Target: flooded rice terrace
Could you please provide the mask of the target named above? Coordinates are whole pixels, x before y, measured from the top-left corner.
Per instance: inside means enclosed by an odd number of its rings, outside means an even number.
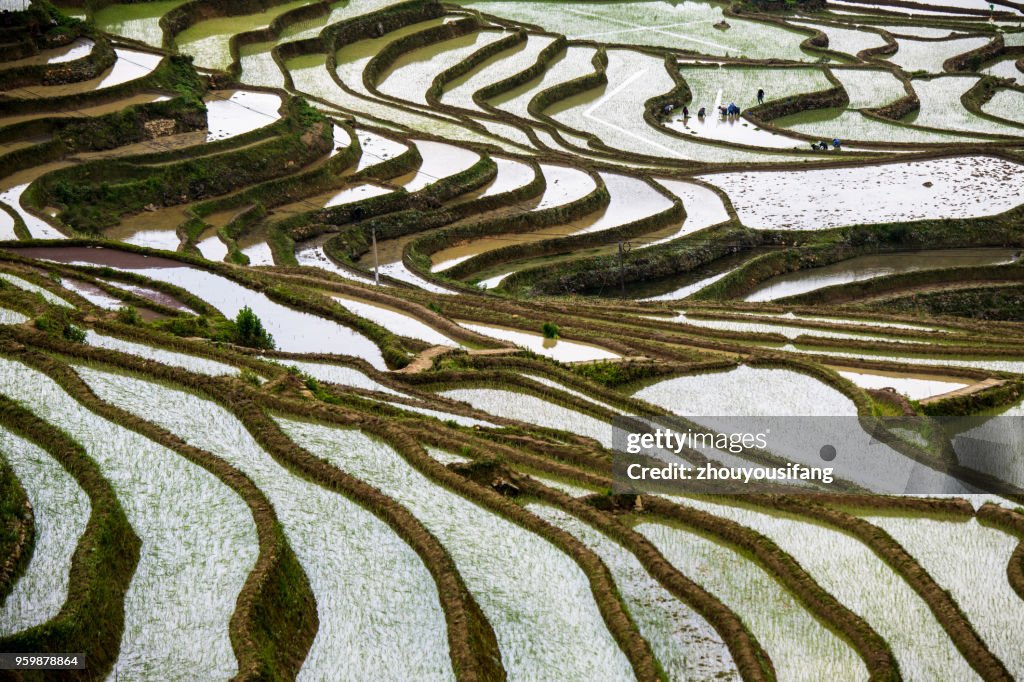
[[[1024,9],[1012,0],[885,2],[438,0],[49,2],[0,0],[0,653],[85,652],[84,679],[479,680],[1010,680],[1024,677],[1020,652],[1024,476]],[[692,444],[628,451],[658,420],[715,437],[772,434],[762,446]]]

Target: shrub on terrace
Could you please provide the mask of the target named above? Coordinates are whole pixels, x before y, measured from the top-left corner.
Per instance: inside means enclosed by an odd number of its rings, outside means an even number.
[[[267,332],[258,316],[247,305],[239,311],[235,321],[234,343],[248,347],[262,349],[273,349],[275,345],[272,335]]]

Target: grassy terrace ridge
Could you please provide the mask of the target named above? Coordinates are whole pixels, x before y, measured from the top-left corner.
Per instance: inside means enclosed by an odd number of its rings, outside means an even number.
[[[76,1],[67,6],[32,0],[0,12],[0,427],[24,452],[0,451],[0,652],[86,652],[88,670],[67,672],[66,679],[348,679],[783,680],[1024,679],[1024,654],[1012,639],[1024,617],[1024,426],[1024,33],[1019,2],[879,0],[854,7],[807,0],[684,3],[521,0]],[[762,472],[768,480],[625,481],[624,435],[662,428],[724,436],[727,416],[761,430],[799,432],[763,445],[642,449],[635,460],[648,471],[679,463],[697,472]],[[249,536],[214,538],[191,526],[153,535],[118,467],[142,461],[127,443],[146,442],[195,473],[189,484],[152,492],[154,526],[177,514],[253,520]],[[173,596],[174,623],[136,595],[173,584],[152,567],[168,565],[209,579]],[[88,505],[71,544],[66,487],[39,474],[58,466]],[[138,661],[133,651],[158,632],[155,614],[186,641]],[[90,443],[78,414],[123,428],[137,441]],[[223,510],[203,484],[227,491],[241,517]],[[51,680],[48,671],[15,671],[2,679]],[[785,478],[803,468],[830,479]]]
[[[90,652],[93,670],[101,672],[111,669],[115,660],[123,626],[122,601],[139,556],[140,542],[130,526],[110,484],[80,446],[55,427],[43,421],[11,400],[4,398],[2,402],[4,427],[35,443],[54,457],[75,479],[89,497],[94,511],[72,559],[68,602],[58,615],[47,623],[3,638],[0,642],[0,649],[7,651],[81,650]],[[86,680],[88,674],[72,673]],[[36,673],[37,679],[43,679],[45,674]]]

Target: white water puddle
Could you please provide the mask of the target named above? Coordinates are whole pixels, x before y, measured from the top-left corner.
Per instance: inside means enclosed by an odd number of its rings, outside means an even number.
[[[176,251],[180,244],[180,239],[175,229],[159,229],[155,230],[144,227],[139,227],[134,232],[126,233],[117,228],[108,231],[106,237],[129,244],[161,250]]]
[[[80,59],[90,54],[95,44],[90,38],[77,38],[68,44],[58,48],[43,50],[35,55],[15,60],[4,61],[4,68],[11,68],[41,64],[53,64],[64,63]]]
[[[415,287],[432,293],[444,295],[452,295],[457,293],[427,280],[413,272],[405,265],[403,261],[399,260],[391,263],[384,264],[379,266],[379,273],[397,280],[407,282]]]
[[[839,80],[849,97],[848,109],[878,108],[904,97],[907,93],[904,84],[891,71],[878,69],[844,68],[833,68],[832,73]]]
[[[391,193],[393,190],[382,186],[370,183],[359,183],[342,189],[333,196],[324,204],[324,208],[330,208],[347,204],[385,194]]]
[[[823,338],[830,338],[887,341],[900,341],[900,339],[875,335],[868,333],[861,334],[833,331],[811,327],[800,327],[785,325],[780,325],[758,322],[747,322],[732,320],[709,319],[701,317],[692,317],[684,313],[679,313],[669,321],[712,329],[760,334],[780,334],[790,339],[794,339],[799,335],[815,336]],[[665,318],[657,317],[652,319],[664,320]]]
[[[192,355],[162,349],[101,334],[91,330],[87,332],[86,343],[92,346],[125,353],[163,364],[182,368],[192,372],[212,376],[236,376],[240,373],[236,367],[214,360]]]
[[[710,189],[697,184],[678,180],[666,179],[656,179],[657,183],[682,200],[686,214],[685,220],[676,232],[668,236],[649,243],[638,245],[640,249],[668,242],[683,236],[729,220],[730,217],[720,197]]]
[[[540,210],[565,205],[582,198],[594,191],[597,186],[593,178],[588,174],[578,169],[550,164],[541,164],[541,169],[546,181],[546,188],[540,202],[533,210]]]
[[[247,239],[239,240],[238,245],[241,253],[249,259],[249,266],[273,266],[275,263],[272,250],[269,244],[262,235],[252,235]]]
[[[163,59],[162,55],[121,48],[115,48],[116,60],[112,69],[99,84],[96,89],[101,89],[111,87],[133,80],[141,78],[152,72]]]
[[[740,268],[737,267],[718,274],[712,275],[664,294],[643,298],[638,300],[645,301],[664,301],[681,300],[686,298],[711,285]]]
[[[658,382],[644,388],[633,394],[635,398],[649,402],[675,414],[694,419],[719,416],[773,416],[777,415],[832,416],[857,416],[856,408],[851,400],[834,389],[812,377],[788,369],[758,368],[742,365],[732,370],[683,376]]]
[[[912,17],[918,15],[940,18],[948,18],[952,19],[959,18],[957,12],[951,12],[940,9],[931,10],[914,8],[903,8],[887,5],[884,9],[888,12],[894,12],[902,18],[908,15]],[[831,4],[849,11],[837,10],[842,14],[852,14],[871,13],[873,9],[871,2],[854,2],[847,0],[830,0]],[[981,4],[984,0],[949,0],[941,3],[936,2],[930,3],[920,3],[944,7],[973,7],[977,2],[977,9],[989,9]]]
[[[877,26],[893,34],[918,38],[945,38],[958,35],[954,29],[946,28],[937,28],[924,26],[904,25]],[[977,0],[979,5],[985,5],[984,9],[987,9],[987,3],[983,0]],[[958,4],[957,0],[953,0],[949,5],[954,6]]]
[[[366,275],[355,270],[341,266],[328,256],[323,246],[324,243],[334,236],[333,234],[322,236],[297,244],[295,253],[297,262],[300,266],[313,267],[328,271],[350,280],[365,283],[374,283],[373,275]],[[385,283],[379,286],[387,286]]]
[[[459,325],[483,335],[509,342],[538,354],[563,362],[587,361],[613,359],[618,359],[619,355],[605,349],[585,343],[546,338],[540,333],[533,333],[499,326],[463,321],[457,321]]]
[[[1017,251],[1012,249],[979,248],[918,251],[905,253],[879,254],[858,257],[816,268],[812,268],[774,277],[762,283],[744,299],[753,302],[769,301],[814,291],[825,287],[867,280],[889,275],[941,268],[995,265],[1011,263],[1015,260]]]
[[[553,489],[558,490],[572,497],[580,498],[599,493],[599,490],[593,489],[571,484],[557,479],[536,474],[531,474],[531,477],[546,486]]]
[[[524,374],[523,376],[531,380],[541,384],[569,394],[617,414],[627,415],[628,412],[591,397],[583,392],[570,388],[559,382],[540,375],[532,374]]]
[[[29,318],[22,314],[5,308],[0,308],[0,325],[21,324],[29,320]]]
[[[946,380],[902,376],[895,374],[886,374],[851,370],[838,370],[839,375],[866,389],[878,389],[891,388],[913,400],[920,400],[932,396],[939,395],[965,387],[969,383]]]
[[[486,421],[449,412],[427,408],[416,405],[411,405],[395,402],[387,402],[387,404],[395,408],[433,417],[446,422],[453,422],[461,426],[473,428],[499,428],[496,424]]]
[[[556,669],[561,680],[635,680],[631,666],[610,634],[596,605],[586,576],[573,559],[542,538],[428,479],[389,446],[358,432],[281,419],[279,423],[290,438],[346,472],[356,476],[389,495],[415,515],[448,550],[461,576],[495,631],[504,667],[510,679],[535,680],[548,679]],[[588,654],[577,655],[583,646]]]
[[[0,240],[17,240],[18,236],[15,230],[15,221],[13,216],[5,209],[6,204],[0,201]],[[13,208],[10,208],[11,213],[15,212]]]
[[[68,237],[46,221],[22,207],[20,198],[31,183],[27,182],[0,190],[0,201],[6,204],[16,212],[24,222],[31,238],[41,239],[64,239]],[[17,238],[13,230],[13,221],[6,230],[6,238],[13,239]]]
[[[503,280],[516,271],[512,271],[504,273],[479,281],[477,284],[481,289],[493,289],[499,286]]]
[[[13,91],[14,96],[27,99],[38,99],[81,94],[105,89],[147,76],[156,68],[163,58],[162,55],[119,47],[114,49],[115,60],[112,66],[100,76],[88,80],[56,85],[36,85],[20,88]]]
[[[898,50],[893,56],[886,58],[901,67],[905,72],[925,71],[931,73],[943,73],[943,62],[951,57],[971,51],[987,44],[990,39],[982,37],[970,37],[952,40],[932,41],[915,40],[907,38],[897,38]]]
[[[282,104],[280,96],[273,93],[239,90],[213,91],[204,99],[207,109],[208,132],[206,141],[213,141],[231,138],[270,125],[280,118],[279,110]]]
[[[267,42],[241,46],[239,48],[239,64],[241,71],[239,81],[244,84],[285,89],[285,82],[284,75],[280,67],[274,59],[271,50],[276,43]]]
[[[535,175],[534,170],[527,164],[519,161],[502,157],[491,157],[497,166],[497,174],[494,180],[477,193],[469,195],[470,198],[482,198],[502,194],[526,185],[534,179]]]
[[[394,183],[402,186],[410,193],[421,190],[443,178],[451,176],[467,169],[479,160],[480,156],[475,151],[445,143],[422,140],[412,140],[422,157],[422,163],[419,169],[408,175],[395,179]]]
[[[445,465],[452,464],[466,464],[474,461],[467,457],[429,446],[424,445],[423,447],[432,458]]]
[[[574,235],[593,233],[621,226],[667,210],[672,206],[671,200],[653,189],[647,182],[634,177],[604,172],[599,173],[610,194],[610,201],[607,207],[596,221],[588,222],[583,229],[573,230],[571,225],[567,227],[567,231]]]
[[[400,392],[390,388],[374,380],[360,370],[346,366],[288,359],[280,359],[275,361],[287,366],[291,366],[312,377],[319,381],[369,390],[396,395],[405,395]]]
[[[74,308],[71,304],[62,298],[51,292],[47,289],[15,275],[0,272],[0,278],[9,283],[19,288],[29,292],[37,294],[43,298],[49,304],[69,308]]]
[[[334,295],[332,299],[353,313],[369,320],[399,335],[424,341],[431,344],[438,345],[463,347],[461,343],[457,342],[425,323],[409,314],[393,308],[347,297]]]
[[[854,56],[860,51],[885,45],[885,40],[879,33],[863,30],[858,30],[851,28],[842,28],[837,26],[805,22],[790,21],[789,23],[804,27],[817,29],[825,33],[828,39],[828,49]]]
[[[867,352],[860,352],[836,351],[824,349],[798,348],[792,345],[785,345],[781,350],[797,353],[820,356],[824,355],[837,358],[852,358],[864,360],[935,366],[963,367],[1019,374],[1024,374],[1024,361],[1015,359],[1007,360],[998,358],[982,359],[963,359],[955,357],[944,358],[940,357],[924,358],[901,355],[892,355],[874,354]]]
[[[353,172],[359,172],[370,166],[375,165],[400,155],[408,149],[406,145],[379,134],[362,129],[357,130],[357,136],[362,152]]]
[[[475,409],[501,417],[547,428],[561,430],[591,438],[599,442],[605,447],[612,447],[612,427],[611,423],[528,394],[507,390],[479,388],[465,388],[442,391],[439,395],[454,400],[466,402]]]
[[[172,309],[190,314],[195,314],[195,311],[182,303],[171,295],[155,289],[135,284],[112,280],[103,280],[108,284],[132,293],[155,303]]]
[[[435,583],[419,557],[391,528],[359,504],[291,472],[262,449],[239,421],[222,406],[187,393],[129,377],[93,373],[86,381],[104,399],[158,424],[195,446],[213,452],[244,474],[266,495],[305,574],[315,597],[319,627],[296,679],[301,682],[341,679],[364,680],[453,680],[444,618]]]
[[[32,508],[34,540],[29,561],[23,573],[7,595],[0,609],[0,636],[6,636],[46,622],[57,615],[67,598],[72,556],[90,518],[91,506],[89,498],[76,481],[50,454],[31,442],[0,427],[0,459],[6,460],[24,489]]]
[[[700,177],[726,191],[744,225],[757,229],[819,230],[849,225],[934,219],[958,219],[994,215],[1018,206],[1024,195],[1024,169],[1018,164],[995,157],[969,156],[964,157],[892,163],[863,167],[791,171],[760,171],[714,174]]]
[[[1016,67],[1016,63],[1019,59],[1019,56],[1015,55],[1000,60],[982,69],[981,72],[987,75],[997,76],[995,77],[1013,79],[1019,84],[1024,81],[1024,73]],[[1005,92],[1012,93],[1013,91],[1003,90],[999,92]],[[987,104],[983,108],[987,108]]]
[[[258,535],[249,509],[239,495],[209,472],[172,451],[128,429],[100,417],[77,402],[49,377],[12,360],[0,360],[0,389],[80,443],[113,488],[132,528],[141,540],[140,557],[124,599],[125,622],[115,667],[119,674],[134,678],[146,677],[156,669],[164,680],[232,677],[238,670],[228,632],[238,595],[258,556]],[[95,372],[87,368],[75,368],[88,381]],[[103,375],[120,384],[122,376]]]
[[[964,94],[977,84],[979,77],[972,75],[963,76],[951,75],[927,80],[914,80],[914,88],[920,100],[920,110],[905,121],[916,125],[974,133],[983,133],[1017,137],[1024,137],[1024,127],[1010,125],[978,116],[964,107],[961,99]]]
[[[293,309],[272,301],[263,294],[249,289],[224,277],[165,259],[89,248],[55,249],[32,250],[32,256],[85,265],[109,265],[181,287],[186,290],[195,292],[229,319],[234,319],[243,306],[250,307],[273,336],[279,350],[297,353],[322,353],[351,355],[362,358],[378,369],[386,369],[383,357],[378,347],[369,339],[355,331],[329,320]]]
[[[816,322],[827,322],[836,324],[873,326],[897,329],[916,330],[934,332],[945,332],[946,330],[932,326],[917,324],[901,323],[870,319],[837,318],[820,315],[800,315],[790,312],[783,313],[754,311],[728,311],[734,314],[743,315],[753,315],[784,318],[790,320],[796,320]]]
[[[94,305],[107,310],[118,310],[126,305],[122,300],[108,294],[100,288],[91,283],[70,278],[64,277],[61,280],[61,286],[74,292],[87,300]]]
[[[227,245],[219,238],[216,228],[210,230],[208,235],[199,240],[196,244],[196,247],[204,258],[210,261],[217,262],[222,262],[229,252]]]

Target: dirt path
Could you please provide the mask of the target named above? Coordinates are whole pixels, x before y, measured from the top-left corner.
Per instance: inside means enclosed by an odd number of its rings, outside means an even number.
[[[926,398],[920,401],[920,405],[926,405],[951,398],[959,397],[973,394],[991,388],[1005,384],[1005,380],[993,378],[989,378],[979,382],[948,392]]]
[[[397,371],[397,373],[412,374],[423,372],[432,368],[435,359],[447,353],[457,351],[456,347],[438,345],[428,348],[415,357],[407,366]],[[468,351],[468,355],[504,355],[519,352],[523,349],[515,347],[481,349]]]

